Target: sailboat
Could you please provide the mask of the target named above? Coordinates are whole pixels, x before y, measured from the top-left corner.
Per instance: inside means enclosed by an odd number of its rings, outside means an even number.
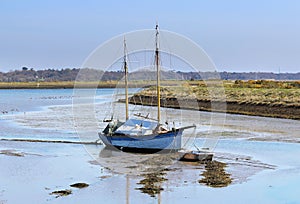
[[[106,146],[113,147],[125,152],[152,153],[162,151],[177,151],[181,149],[182,141],[182,135],[184,130],[190,128],[195,128],[195,125],[183,127],[173,127],[171,128],[166,125],[161,123],[161,116],[160,105],[161,101],[160,94],[160,72],[159,41],[159,30],[157,24],[155,30],[156,31],[155,44],[155,61],[156,75],[157,109],[157,119],[152,119],[148,117],[149,114],[145,116],[138,114],[133,114],[134,117],[129,118],[128,107],[128,72],[126,48],[126,42],[124,38],[124,59],[123,63],[125,75],[124,77],[125,83],[125,107],[126,121],[124,122],[112,119],[103,131],[98,133],[100,138]]]

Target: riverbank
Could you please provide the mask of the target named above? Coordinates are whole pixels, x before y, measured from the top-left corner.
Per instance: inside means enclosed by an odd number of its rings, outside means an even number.
[[[272,81],[261,81],[224,81],[222,86],[217,86],[213,87],[213,93],[204,82],[198,82],[198,84],[183,84],[175,86],[163,86],[161,89],[161,106],[170,108],[218,112],[248,115],[281,118],[300,120],[300,96],[299,81],[292,82]],[[151,87],[141,91],[130,98],[129,102],[133,104],[151,106],[157,106],[156,87]]]
[[[179,101],[175,98],[166,98],[161,100],[161,107],[190,110],[208,111],[211,112],[224,112],[233,114],[237,114],[257,116],[280,118],[300,120],[300,106],[293,105],[289,106],[273,104],[256,103],[238,102],[213,102],[214,104],[224,104],[227,109],[223,109],[223,105],[221,105],[221,109],[219,105],[216,105],[212,110],[211,101],[207,100],[199,100],[187,99]],[[156,106],[157,102],[156,101],[156,97],[152,97],[140,95],[137,95],[130,98],[129,103],[137,105]],[[198,106],[194,104],[197,102]]]
[[[214,83],[214,80],[206,81],[181,81],[168,80],[160,82],[163,84],[161,91],[162,95],[161,106],[166,107],[180,109],[187,109],[204,111],[223,112],[238,114],[261,116],[269,117],[293,119],[300,120],[300,81],[284,81],[262,80],[255,80],[243,81],[239,80],[233,81],[229,80],[218,82],[218,86],[214,87],[217,93],[224,93],[222,100],[214,98],[213,100],[207,83]],[[59,82],[0,82],[0,89],[62,89],[85,88],[120,88],[124,87],[124,82],[120,81],[101,81],[85,82],[61,81]],[[156,90],[154,81],[147,82],[141,81],[132,81],[128,84],[130,88],[145,88],[144,90],[136,94],[130,98],[130,103],[142,105],[155,106],[157,101],[155,94]]]

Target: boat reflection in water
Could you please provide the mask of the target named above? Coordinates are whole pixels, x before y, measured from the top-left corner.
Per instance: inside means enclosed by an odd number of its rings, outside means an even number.
[[[115,173],[122,174],[126,175],[126,195],[128,201],[130,186],[130,180],[139,180],[135,183],[139,186],[134,189],[146,194],[152,197],[158,196],[158,200],[160,200],[160,192],[164,190],[162,186],[163,182],[167,180],[165,168],[166,169],[171,165],[178,161],[178,153],[160,154],[147,154],[129,153],[123,152],[115,148],[105,147],[100,152],[97,161],[103,166]]]
[[[131,153],[123,152],[115,148],[106,146],[101,150],[97,159],[98,163],[115,173],[126,174],[133,176],[139,176],[146,173],[152,173],[159,172],[178,162],[180,154],[177,152],[173,152],[162,154],[151,154]]]

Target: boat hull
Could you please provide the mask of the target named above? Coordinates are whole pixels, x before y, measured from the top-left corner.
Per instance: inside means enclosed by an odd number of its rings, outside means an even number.
[[[106,146],[116,148],[122,151],[129,152],[148,153],[152,153],[160,151],[164,151],[168,152],[173,151],[178,151],[181,147],[182,129],[178,129],[174,131],[168,131],[168,132],[155,135],[139,136],[122,135],[120,134],[110,135],[99,133],[100,138]]]

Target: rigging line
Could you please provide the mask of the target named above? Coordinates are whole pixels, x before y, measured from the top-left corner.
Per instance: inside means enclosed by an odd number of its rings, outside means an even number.
[[[118,45],[118,50],[117,48],[113,55],[113,57],[115,60],[118,56],[118,53],[121,53],[123,49],[123,46],[120,46],[123,45],[123,43],[119,43],[122,44],[119,46]],[[113,66],[117,63],[119,62],[120,63],[119,61],[123,59],[123,58],[122,54],[121,57],[120,57],[108,67],[104,69],[108,69],[105,71],[113,70]]]
[[[130,52],[129,54],[128,50],[131,50],[128,47],[128,45],[126,45],[127,58],[127,62],[128,66],[129,67],[131,68],[131,72],[132,72],[137,68],[134,68],[133,63],[137,63],[138,64],[137,66],[139,69],[140,65],[140,61],[137,57],[136,54],[137,56],[139,52]],[[135,60],[130,60],[133,59]]]
[[[155,33],[151,34],[153,35],[150,35],[148,39],[146,39],[144,48],[144,67],[148,66],[149,65],[145,62],[147,62],[147,58],[146,56],[148,52],[152,52],[151,53],[155,50],[153,49],[145,49],[149,46],[147,45],[151,45],[153,41],[151,40],[155,39]],[[151,61],[152,63],[152,58]]]
[[[150,36],[149,37],[147,41],[146,40],[145,47],[146,47],[151,44],[150,43],[152,44],[153,41],[151,40],[155,39],[155,33],[154,33]],[[148,50],[150,51],[154,51],[154,49],[150,49],[152,50]],[[149,49],[145,49],[143,50],[147,50]]]
[[[171,49],[172,50],[167,38],[166,39],[163,32],[160,32],[160,36],[161,42],[165,42],[162,44],[166,45],[163,47],[166,47],[168,51],[168,52],[163,51],[166,53],[171,53]]]
[[[162,33],[164,32],[160,33],[160,37],[162,42],[164,42],[165,47],[167,48],[167,52],[162,52],[168,54],[169,54],[170,62],[170,68],[171,68],[173,67],[171,58],[172,58],[173,55],[171,51],[172,50],[167,38],[165,38],[164,34]]]

